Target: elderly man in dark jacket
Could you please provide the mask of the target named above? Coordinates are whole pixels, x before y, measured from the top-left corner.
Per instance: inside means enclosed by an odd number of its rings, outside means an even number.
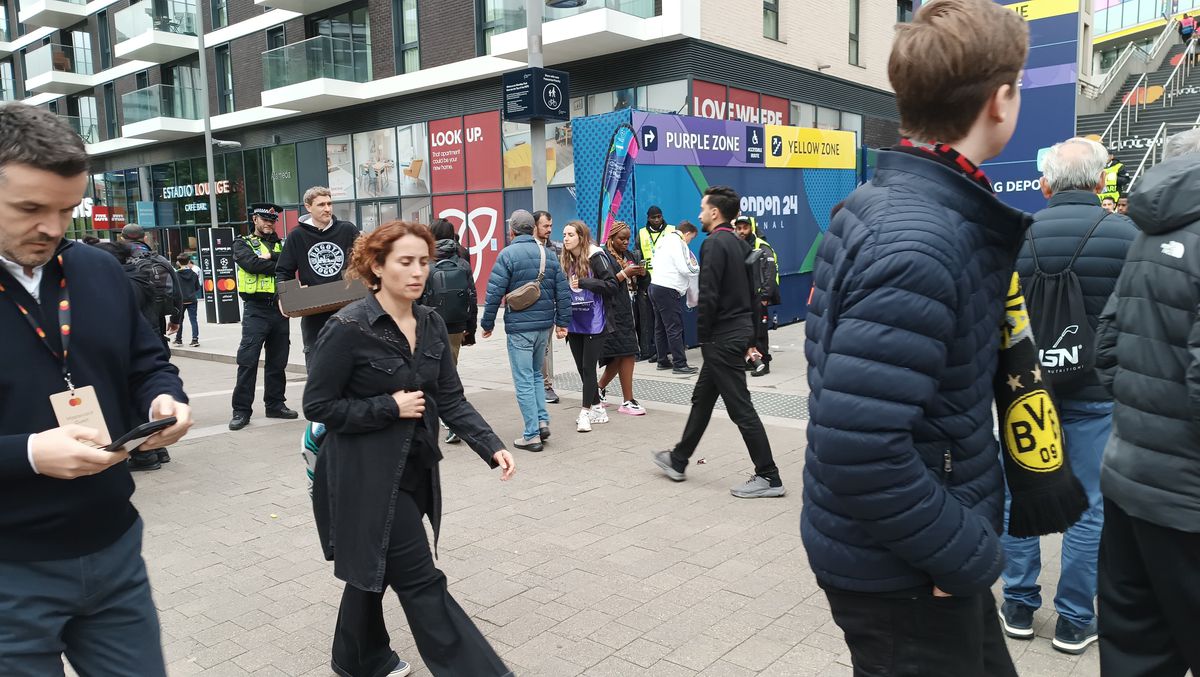
[[[488,280],[484,313],[479,323],[485,339],[491,336],[500,304],[508,294],[527,284],[536,282],[541,271],[540,294],[535,303],[521,310],[506,308],[504,317],[508,351],[518,405],[524,421],[523,437],[513,443],[516,448],[539,453],[550,434],[545,389],[542,382],[542,367],[551,328],[556,328],[558,338],[565,337],[571,314],[571,292],[558,260],[549,250],[533,238],[534,218],[527,210],[515,210],[509,220],[509,227],[516,237],[500,253]]]
[[[1029,216],[999,202],[979,164],[999,154],[1011,136],[1019,110],[1018,80],[1026,58],[1027,28],[1014,13],[986,0],[937,0],[923,5],[913,22],[898,27],[888,68],[906,137],[895,149],[880,152],[875,177],[852,193],[835,214],[818,253],[805,333],[810,400],[801,531],[810,566],[846,639],[857,675],[1015,675],[990,589],[1002,569],[1001,529],[1005,490],[998,444],[993,434],[993,389],[1007,289]],[[959,105],[944,105],[951,92]]]
[[[1077,330],[1059,348],[1074,348],[1073,339],[1093,336],[1099,317],[1122,269],[1126,253],[1138,231],[1130,220],[1119,214],[1110,214],[1100,206],[1097,192],[1103,189],[1106,148],[1094,141],[1077,137],[1055,145],[1045,158],[1042,192],[1049,200],[1047,208],[1037,213],[1017,263],[1034,327],[1046,326],[1038,315],[1053,309],[1039,306],[1033,295],[1033,278],[1073,273],[1079,282],[1090,332]],[[1087,362],[1078,374],[1050,375],[1059,406],[1071,469],[1088,494],[1088,509],[1076,524],[1068,529],[1063,539],[1061,568],[1055,600],[1058,617],[1052,645],[1056,650],[1073,654],[1081,653],[1097,639],[1094,606],[1097,564],[1103,509],[1099,478],[1102,453],[1111,429],[1112,407],[1111,398]],[[1002,621],[1007,635],[1020,639],[1033,639],[1033,612],[1041,606],[1040,586],[1036,583],[1041,567],[1039,538],[1017,538],[1003,535],[1006,556]],[[1044,355],[1063,338],[1076,318],[1059,312],[1060,318],[1047,318],[1060,336],[1037,336],[1043,353],[1042,366],[1051,370],[1057,362]],[[1067,351],[1065,359],[1080,360],[1081,351]]]
[[[1129,215],[1142,231],[1133,243],[1113,295],[1102,314],[1097,347],[1097,370],[1115,400],[1113,434],[1105,451],[1101,475],[1105,519],[1100,546],[1099,597],[1100,662],[1102,674],[1129,677],[1200,673],[1200,502],[1200,274],[1200,202],[1195,198],[1200,187],[1200,130],[1190,130],[1168,140],[1163,154],[1169,159],[1147,171],[1130,196]]]

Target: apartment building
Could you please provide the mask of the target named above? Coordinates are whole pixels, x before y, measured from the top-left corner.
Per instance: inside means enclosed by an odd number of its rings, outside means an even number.
[[[164,252],[195,248],[196,229],[210,223],[203,129],[205,102],[218,146],[214,171],[220,224],[245,224],[247,203],[266,200],[285,206],[285,225],[298,219],[303,189],[320,183],[333,189],[337,214],[368,229],[395,217],[425,220],[450,208],[465,212],[484,202],[509,209],[530,205],[531,157],[528,126],[503,122],[500,115],[502,73],[525,67],[525,0],[29,0],[0,0],[0,100],[42,105],[69,119],[95,157],[91,194],[77,212],[75,236],[135,222],[153,230]],[[886,62],[894,24],[911,14],[911,0],[574,0],[570,9],[546,0],[543,41],[546,65],[570,73],[572,118],[629,107],[656,111],[857,131],[863,147],[889,146],[897,137],[894,98],[887,89]],[[550,126],[546,151],[553,208],[561,220],[575,212],[570,122]]]

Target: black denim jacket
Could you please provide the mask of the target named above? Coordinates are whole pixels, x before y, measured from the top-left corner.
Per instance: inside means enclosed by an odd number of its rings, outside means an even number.
[[[449,349],[445,323],[432,309],[414,304],[417,321],[417,343],[407,355],[400,331],[373,294],[340,310],[324,327],[311,353],[303,409],[307,419],[325,423],[328,429],[316,467],[314,485],[314,512],[325,558],[335,562],[335,576],[364,590],[382,591],[396,494],[418,424],[426,427],[426,439],[437,440],[439,416],[493,468],[492,456],[505,446],[466,398]],[[390,394],[399,390],[423,390],[426,406],[423,419],[400,419],[398,406]],[[433,504],[430,515],[436,542],[440,527],[441,497],[437,464],[442,454],[434,447],[431,462],[433,474]]]

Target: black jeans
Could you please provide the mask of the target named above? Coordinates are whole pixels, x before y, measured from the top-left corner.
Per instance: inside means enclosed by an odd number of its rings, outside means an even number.
[[[567,340],[582,382],[582,407],[590,407],[599,403],[597,371],[600,358],[602,354],[605,341],[605,335],[579,334],[572,333],[567,335]]]
[[[1099,559],[1098,595],[1099,599],[1098,614],[1101,675],[1118,677],[1182,676],[1190,667],[1193,675],[1200,675],[1200,533],[1177,531],[1132,517],[1111,500],[1105,500]]]
[[[267,411],[277,411],[285,405],[286,369],[290,346],[290,333],[289,318],[282,315],[274,301],[247,300],[244,304],[244,314],[242,324],[242,337],[236,357],[238,367],[235,387],[232,397],[232,408],[234,413],[251,414],[253,406],[259,358],[265,346],[266,357],[264,367],[264,402]]]
[[[770,319],[769,306],[758,303],[755,313],[755,335],[754,346],[761,354],[764,363],[770,363],[771,359],[769,352],[769,338],[768,333],[770,325]]]
[[[747,386],[744,357],[752,338],[747,332],[732,336],[717,337],[701,346],[703,362],[692,396],[692,405],[682,438],[672,452],[672,459],[677,470],[683,470],[696,449],[709,423],[717,397],[721,397],[733,422],[738,426],[755,467],[755,474],[778,482],[779,473],[773,458],[767,434],[751,400]]]
[[[422,519],[432,508],[432,483],[431,479],[415,491],[397,491],[384,582],[396,592],[408,621],[418,650],[430,674],[479,677],[505,676],[511,673],[459,604],[448,594],[446,576],[435,567]],[[382,610],[383,593],[368,592],[347,584],[344,590],[333,640],[333,662],[341,672],[352,677],[382,677],[396,667],[399,658],[391,648]]]
[[[634,296],[634,307],[639,348],[638,359],[646,359],[656,355],[655,334],[654,330],[655,324],[654,313],[648,291],[637,291]]]
[[[308,357],[321,331],[330,318],[334,315],[336,311],[301,317],[301,325],[303,345],[303,349],[307,365]]]
[[[657,358],[660,365],[666,364],[668,355],[672,358],[674,367],[679,368],[687,366],[684,338],[683,313],[683,295],[672,289],[651,283],[649,288],[651,301],[654,312],[654,332]]]
[[[886,596],[825,590],[834,620],[843,631],[850,652],[854,677],[1016,677],[1017,673],[1006,646],[998,618],[995,601],[990,591],[971,596],[934,598],[930,589]]]

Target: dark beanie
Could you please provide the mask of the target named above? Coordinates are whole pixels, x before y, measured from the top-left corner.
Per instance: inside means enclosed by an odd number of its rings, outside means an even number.
[[[654,216],[662,216],[663,213],[659,206],[653,205],[648,208],[647,213],[647,218]]]

